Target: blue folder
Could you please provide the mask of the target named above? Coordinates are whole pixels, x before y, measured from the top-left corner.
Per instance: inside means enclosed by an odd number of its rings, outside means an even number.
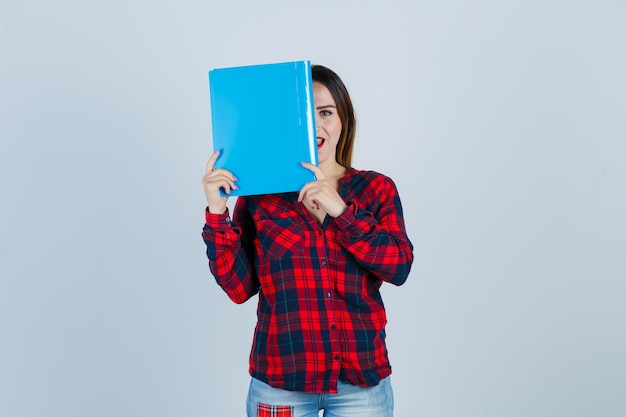
[[[317,165],[317,153],[311,67],[310,61],[290,62],[215,69],[209,71],[213,150],[222,150],[215,167],[229,169],[237,179],[238,190],[232,190],[230,196],[238,196],[280,193],[300,190],[305,183],[315,180],[313,173],[300,165],[304,161]]]

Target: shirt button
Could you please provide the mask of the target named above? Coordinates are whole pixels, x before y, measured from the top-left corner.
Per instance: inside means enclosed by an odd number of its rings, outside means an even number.
[[[225,222],[227,222],[227,223],[231,221],[230,217],[226,217]]]
[[[327,264],[327,262],[326,261],[322,261],[321,264],[322,266],[326,266]]]
[[[337,326],[336,328],[336,325],[332,324],[334,325],[331,325],[331,329],[334,330],[336,330]]]
[[[326,295],[327,298],[331,298],[331,293],[329,292],[327,292]]]
[[[339,355],[335,355],[334,358],[335,360],[339,360]]]

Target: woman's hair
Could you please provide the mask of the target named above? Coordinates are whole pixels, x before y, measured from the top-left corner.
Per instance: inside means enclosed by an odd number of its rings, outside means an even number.
[[[337,112],[342,124],[342,129],[336,151],[336,161],[341,165],[345,167],[351,167],[352,154],[356,129],[356,119],[353,106],[348,92],[344,84],[337,74],[329,68],[319,65],[312,65],[312,81],[321,83],[328,89],[332,96],[337,107]]]

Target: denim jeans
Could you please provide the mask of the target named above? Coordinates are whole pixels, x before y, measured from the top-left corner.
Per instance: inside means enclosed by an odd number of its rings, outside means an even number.
[[[324,410],[323,417],[393,417],[393,392],[390,377],[386,377],[377,386],[369,387],[363,387],[341,382],[338,383],[338,394],[321,394],[289,391],[273,388],[259,380],[252,378],[249,389],[247,401],[247,417],[318,417],[319,410]]]

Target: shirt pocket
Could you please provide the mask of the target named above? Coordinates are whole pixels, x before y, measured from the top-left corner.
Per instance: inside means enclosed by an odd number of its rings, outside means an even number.
[[[257,222],[257,235],[261,252],[261,257],[265,257],[270,260],[277,260],[299,254],[304,250],[304,240],[302,228],[294,218],[274,218],[272,219],[259,219]]]

